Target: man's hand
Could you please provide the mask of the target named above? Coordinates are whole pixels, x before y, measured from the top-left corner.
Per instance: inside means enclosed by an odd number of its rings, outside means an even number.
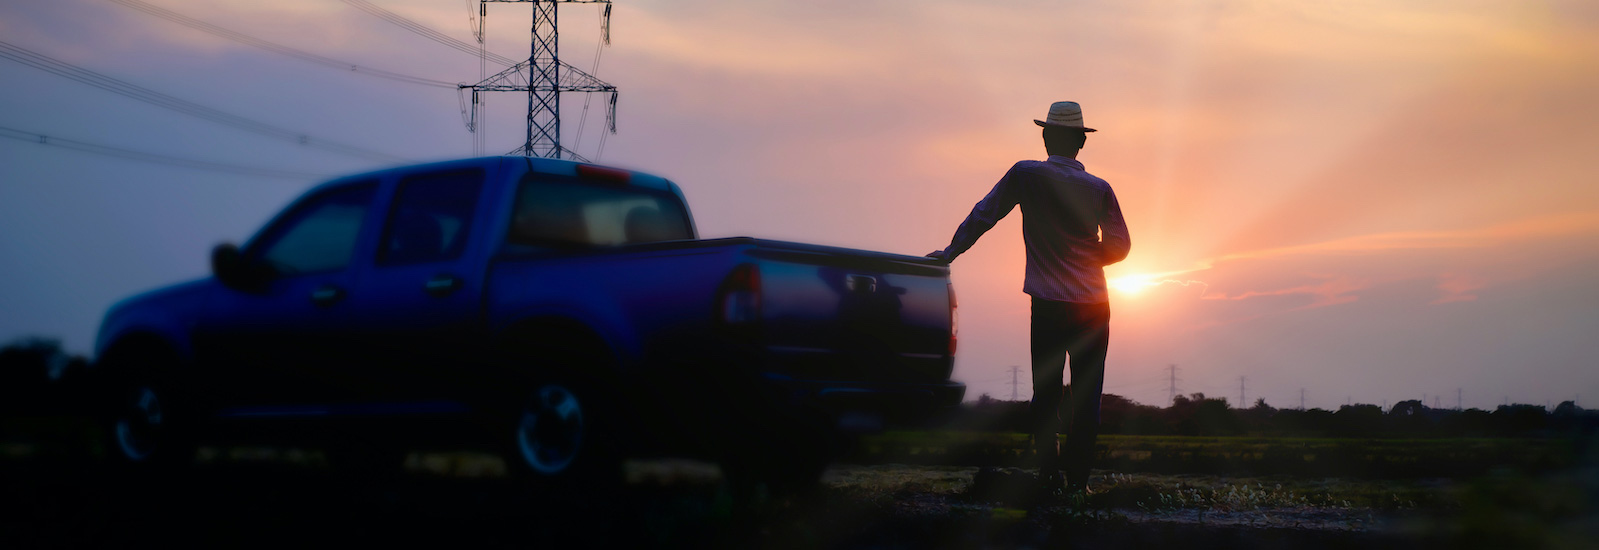
[[[946,252],[943,250],[937,250],[926,255],[926,257],[931,258],[944,263],[949,263]]]

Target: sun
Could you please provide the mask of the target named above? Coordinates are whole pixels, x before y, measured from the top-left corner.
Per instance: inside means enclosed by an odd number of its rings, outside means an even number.
[[[1137,295],[1152,287],[1157,286],[1159,283],[1154,275],[1135,274],[1115,278],[1108,281],[1108,285],[1113,289],[1121,293],[1129,295]]]

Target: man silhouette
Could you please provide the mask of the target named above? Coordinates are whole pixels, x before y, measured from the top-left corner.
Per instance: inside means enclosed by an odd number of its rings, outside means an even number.
[[[1045,120],[1037,120],[1049,158],[1045,161],[1021,161],[1014,164],[960,225],[947,248],[928,255],[949,263],[973,245],[978,238],[1019,204],[1023,213],[1023,232],[1027,258],[1024,291],[1032,297],[1031,348],[1034,396],[1031,407],[1031,426],[1038,464],[1038,481],[1047,491],[1086,491],[1099,422],[1110,314],[1107,286],[1102,267],[1125,259],[1131,243],[1118,201],[1108,183],[1088,173],[1076,158],[1092,129],[1084,126],[1080,106],[1074,102],[1052,103]],[[1063,377],[1068,355],[1070,359],[1070,416],[1064,456],[1066,471],[1065,487],[1060,474],[1061,450],[1058,444]]]

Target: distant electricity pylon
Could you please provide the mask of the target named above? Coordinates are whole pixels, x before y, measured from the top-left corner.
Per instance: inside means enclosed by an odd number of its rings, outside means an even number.
[[[610,0],[481,0],[478,35],[482,40],[487,2],[533,3],[531,53],[528,59],[475,84],[460,86],[473,92],[469,129],[476,132],[478,128],[479,93],[484,92],[526,92],[528,96],[527,128],[525,144],[511,153],[549,158],[566,158],[587,161],[582,157],[561,144],[560,97],[563,92],[609,93],[608,130],[615,134],[617,88],[559,59],[558,3],[584,3],[605,4],[602,19],[602,42],[609,44]]]
[[[1175,403],[1175,398],[1177,394],[1177,383],[1178,379],[1176,375],[1178,367],[1175,363],[1168,366],[1169,374],[1169,404]]]
[[[1020,368],[1019,366],[1012,366],[1011,370],[1013,377],[1012,383],[1013,389],[1011,399],[1011,401],[1019,401],[1019,396],[1018,390],[1019,388],[1019,382],[1018,375]]]

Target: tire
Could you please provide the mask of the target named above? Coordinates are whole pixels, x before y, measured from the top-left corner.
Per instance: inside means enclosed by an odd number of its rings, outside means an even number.
[[[588,383],[579,383],[572,377],[549,377],[533,384],[533,388],[517,402],[509,427],[507,462],[513,475],[545,484],[611,489],[621,482],[621,461],[615,440],[613,413],[607,396]]]
[[[183,409],[177,405],[167,385],[155,382],[150,376],[136,376],[115,388],[111,394],[112,400],[105,422],[108,453],[113,462],[123,465],[144,468],[185,466],[192,463],[196,446],[182,413]]]

